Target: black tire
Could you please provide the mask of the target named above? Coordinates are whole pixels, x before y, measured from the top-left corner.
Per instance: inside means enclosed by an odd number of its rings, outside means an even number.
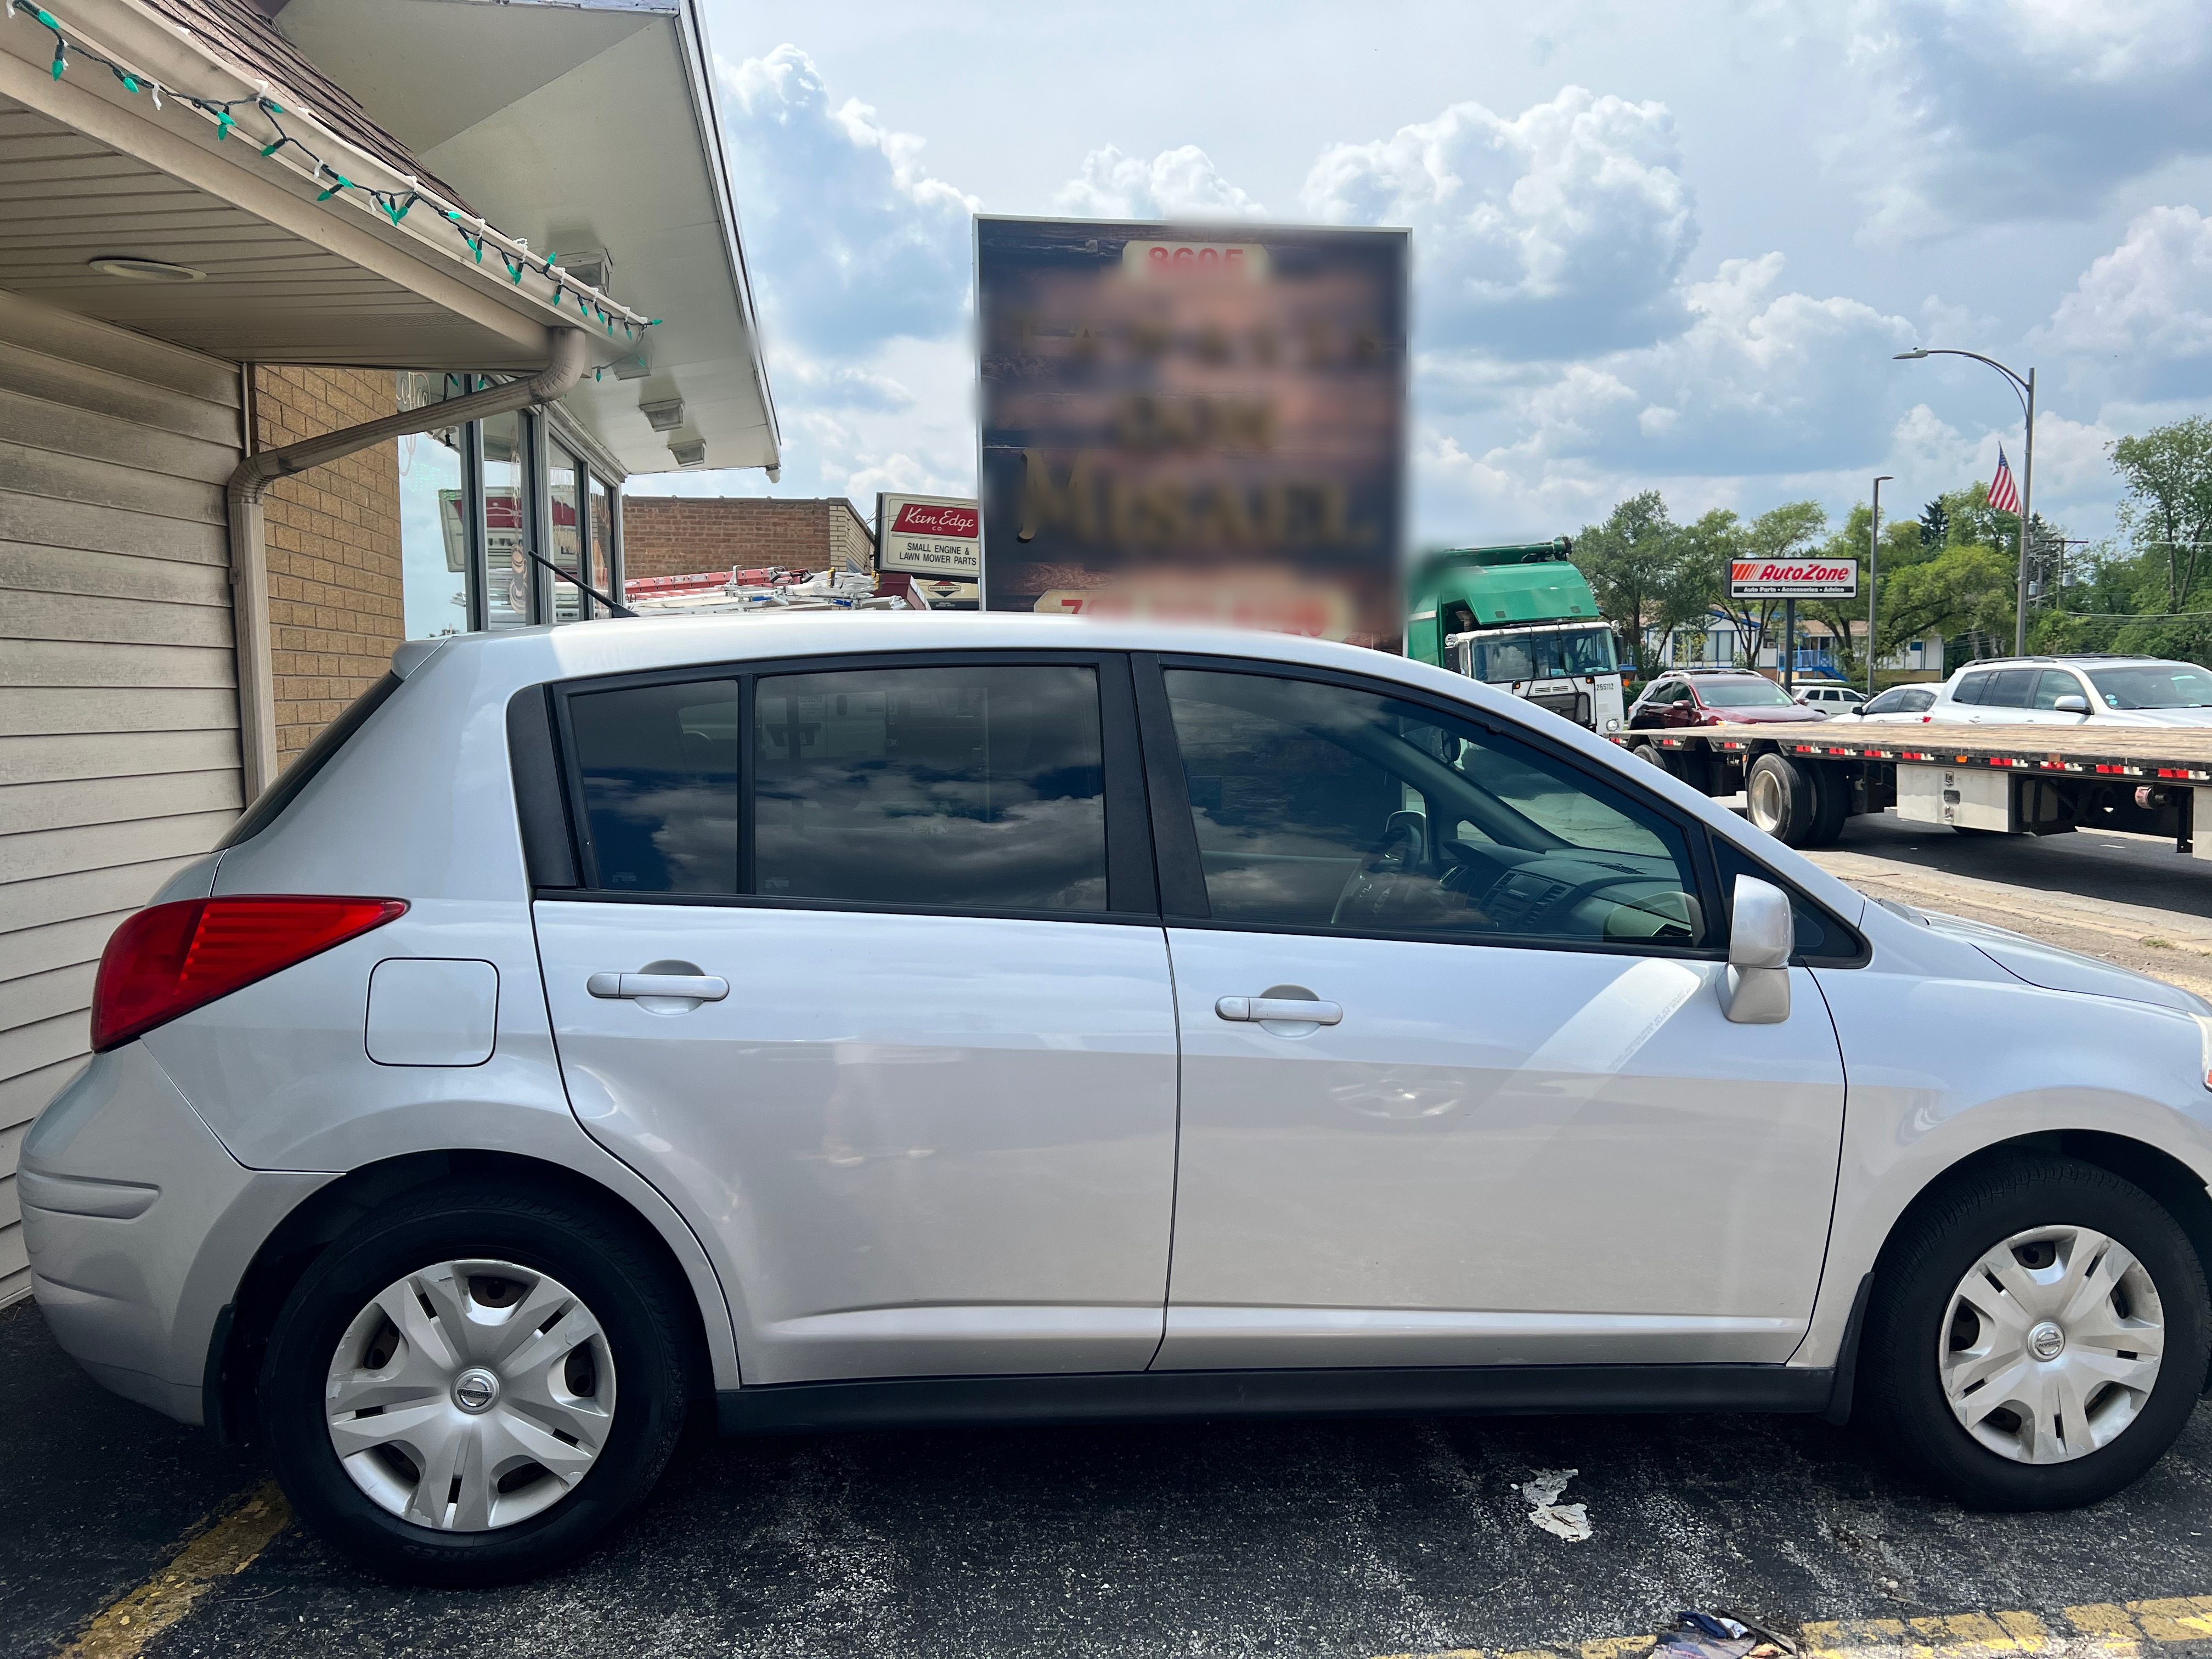
[[[1746,776],[1748,821],[1790,847],[1802,847],[1814,830],[1819,813],[1819,796],[1811,772],[1786,757],[1771,752],[1755,757]]]
[[[1988,1165],[1961,1178],[1911,1214],[1884,1252],[1866,1328],[1860,1376],[1878,1425],[1927,1473],[1969,1508],[2001,1510],[2058,1509],[2094,1503],[2124,1488],[2158,1461],[2185,1425],[2206,1378],[2212,1328],[2203,1267],[2172,1214],[2144,1191],[2102,1169],[2057,1157],[2023,1156]],[[1984,1444],[1963,1426],[1946,1398],[1937,1359],[1945,1342],[1960,1340],[1945,1322],[1961,1283],[1987,1251],[2022,1232],[2069,1226],[2094,1229],[2131,1251],[2154,1285],[2165,1327],[2165,1346],[2156,1376],[2134,1417],[2106,1443],[2066,1462],[2024,1462]]]
[[[412,1191],[372,1213],[322,1253],[290,1295],[273,1329],[258,1385],[260,1417],[277,1477],[300,1517],[345,1555],[368,1570],[397,1580],[447,1586],[489,1585],[540,1573],[583,1552],[647,1495],[662,1473],[685,1423],[690,1309],[640,1229],[617,1223],[590,1206],[552,1193],[457,1181]],[[547,1274],[573,1291],[599,1323],[618,1381],[604,1446],[574,1487],[529,1518],[482,1531],[441,1530],[401,1518],[370,1499],[341,1463],[323,1407],[332,1357],[356,1317],[386,1287],[432,1264],[466,1258],[507,1262]]]
[[[1667,758],[1652,742],[1647,740],[1636,744],[1630,751],[1633,757],[1646,763],[1664,772],[1672,772]]]
[[[1839,763],[1818,763],[1809,766],[1800,765],[1799,770],[1813,775],[1815,799],[1814,818],[1802,845],[1816,848],[1831,845],[1837,840],[1850,814],[1853,792],[1850,781]]]

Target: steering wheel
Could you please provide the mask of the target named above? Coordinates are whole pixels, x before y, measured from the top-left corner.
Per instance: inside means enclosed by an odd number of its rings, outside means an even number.
[[[1391,815],[1381,834],[1346,881],[1332,910],[1332,927],[1378,927],[1399,924],[1412,917],[1432,917],[1439,921],[1451,907],[1437,878],[1426,872],[1427,837],[1425,819],[1422,814],[1402,811]]]

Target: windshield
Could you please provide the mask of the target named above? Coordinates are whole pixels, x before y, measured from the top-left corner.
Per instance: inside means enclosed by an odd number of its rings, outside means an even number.
[[[2089,677],[2107,704],[2115,709],[2151,709],[2212,707],[2212,672],[2189,664],[2091,670]]]
[[[1608,629],[1598,626],[1508,635],[1493,637],[1477,636],[1468,641],[1469,677],[1492,684],[1506,684],[1533,679],[1599,675],[1616,672],[1613,636]]]
[[[1771,681],[1748,678],[1741,680],[1721,680],[1698,683],[1695,690],[1699,700],[1708,707],[1737,708],[1750,707],[1788,707],[1794,703],[1790,695]]]

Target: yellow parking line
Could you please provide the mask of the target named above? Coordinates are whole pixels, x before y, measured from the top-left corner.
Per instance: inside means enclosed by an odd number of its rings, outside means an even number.
[[[155,1637],[179,1621],[222,1579],[244,1571],[292,1519],[288,1505],[274,1483],[266,1483],[186,1542],[167,1563],[143,1584],[114,1601],[93,1618],[84,1632],[60,1652],[57,1659],[134,1659]]]
[[[1802,1659],[2002,1659],[2002,1656],[2045,1654],[2132,1659],[2143,1654],[2143,1644],[2212,1641],[2212,1596],[2166,1598],[2069,1607],[2055,1616],[2065,1628],[2055,1629],[2043,1616],[2027,1611],[1970,1612],[1934,1616],[1808,1622],[1802,1630]],[[1390,1656],[1387,1659],[1641,1659],[1658,1638],[1645,1635],[1616,1638],[1540,1650],[1492,1650],[1471,1648]]]

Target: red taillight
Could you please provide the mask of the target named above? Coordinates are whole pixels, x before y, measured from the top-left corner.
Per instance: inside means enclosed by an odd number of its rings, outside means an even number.
[[[140,911],[118,928],[105,949],[97,975],[92,1012],[92,1047],[103,1052],[191,1010],[337,945],[405,914],[407,902],[397,899],[272,896],[210,898],[161,904]]]

